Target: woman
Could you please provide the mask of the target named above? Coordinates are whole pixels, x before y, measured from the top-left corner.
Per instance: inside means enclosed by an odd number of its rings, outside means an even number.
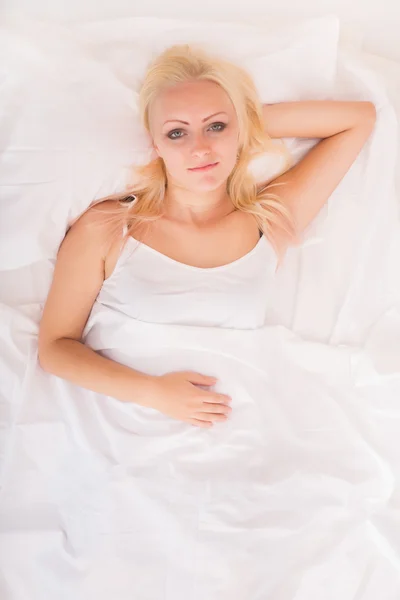
[[[60,248],[50,291],[44,310],[39,334],[39,358],[42,368],[85,388],[128,402],[155,409],[170,417],[201,427],[208,427],[229,417],[231,398],[212,389],[217,379],[204,374],[177,371],[156,376],[141,372],[100,355],[82,343],[83,331],[94,304],[102,302],[135,318],[156,323],[174,323],[247,329],[262,326],[268,286],[267,267],[281,261],[288,247],[295,244],[351,166],[374,128],[376,117],[374,105],[369,102],[308,101],[261,106],[252,79],[239,67],[186,46],[175,46],[162,53],[148,69],[140,94],[140,106],[144,124],[152,140],[156,158],[140,170],[140,180],[122,197],[112,197],[88,209],[69,230]],[[250,160],[264,149],[268,138],[297,137],[324,138],[297,164],[270,182],[256,185],[247,170]],[[270,192],[271,185],[279,187],[279,198]]]

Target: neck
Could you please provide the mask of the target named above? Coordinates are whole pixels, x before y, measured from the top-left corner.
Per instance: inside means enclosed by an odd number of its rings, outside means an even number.
[[[169,183],[164,201],[165,211],[165,216],[174,220],[186,223],[194,223],[203,224],[223,217],[235,210],[226,190],[226,185],[224,184],[215,190],[204,192],[194,192],[177,186]]]

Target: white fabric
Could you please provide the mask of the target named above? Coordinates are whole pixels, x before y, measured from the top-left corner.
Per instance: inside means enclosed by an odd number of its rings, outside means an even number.
[[[142,16],[187,19],[198,22],[224,22],[228,19],[240,22],[253,22],[275,26],[297,21],[301,18],[310,18],[323,14],[333,14],[340,18],[341,28],[351,38],[351,42],[367,52],[372,52],[391,59],[400,60],[400,47],[398,41],[399,12],[397,3],[393,0],[354,0],[350,3],[344,0],[305,0],[300,3],[293,0],[248,0],[244,3],[234,3],[230,0],[207,1],[201,3],[187,2],[183,0],[169,0],[167,4],[159,0],[147,0],[145,4],[128,0],[104,0],[100,3],[95,0],[69,0],[68,5],[62,0],[54,0],[50,3],[46,0],[3,0],[1,6],[6,10],[44,20],[64,23],[96,21],[109,22],[116,18],[125,19]]]
[[[252,65],[265,101],[311,97],[362,98],[374,100],[379,113],[375,131],[361,154],[305,236],[302,247],[291,250],[275,278],[265,267],[268,283],[266,323],[257,329],[148,323],[107,303],[96,302],[85,330],[85,342],[104,355],[153,374],[174,369],[191,369],[218,377],[215,389],[233,396],[231,418],[209,430],[196,429],[154,411],[96,394],[42,372],[37,363],[37,331],[57,249],[68,224],[95,198],[123,185],[123,167],[147,149],[145,137],[135,146],[134,104],[129,86],[153,46],[159,48],[178,36],[178,23],[135,20],[50,31],[46,26],[5,27],[2,40],[13,76],[5,80],[0,138],[6,150],[1,163],[2,205],[0,404],[1,417],[0,592],[1,600],[85,599],[188,600],[397,600],[400,595],[399,443],[400,404],[400,296],[398,204],[393,186],[398,143],[393,99],[399,98],[392,83],[390,103],[381,74],[369,71],[364,56],[338,50],[333,19],[320,19],[283,34],[281,30],[254,37],[239,26],[221,28],[221,43]],[[298,159],[315,141],[285,140]],[[195,31],[217,38],[216,28],[192,24],[188,37]]]
[[[209,268],[198,268],[178,262],[143,243],[138,243],[133,237],[128,237],[120,257],[112,274],[104,283],[96,302],[136,319],[153,323],[189,325],[213,327],[242,328],[246,329],[259,327],[265,324],[267,314],[270,291],[277,263],[275,252],[265,236],[262,236],[253,249],[239,259],[225,265]]]

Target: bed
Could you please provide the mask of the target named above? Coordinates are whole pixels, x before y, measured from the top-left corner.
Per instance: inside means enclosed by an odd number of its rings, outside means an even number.
[[[188,600],[397,600],[400,596],[400,405],[400,239],[397,167],[400,70],[396,61],[368,53],[342,36],[340,19],[332,15],[276,24],[211,23],[143,17],[60,24],[10,17],[2,23],[1,52],[6,57],[1,116],[0,331],[0,595],[3,600],[83,599]],[[59,245],[68,227],[90,204],[106,194],[124,189],[131,166],[147,159],[150,145],[138,122],[135,88],[149,58],[168,44],[188,40],[199,43],[240,62],[252,73],[263,102],[308,99],[366,99],[377,105],[376,129],[353,166],[307,231],[300,246],[289,251],[270,291],[268,320],[262,330],[250,332],[128,322],[120,316],[94,310],[85,328],[85,339],[96,351],[149,372],[180,367],[206,371],[218,364],[221,391],[233,394],[232,418],[210,431],[196,430],[153,411],[125,404],[80,388],[42,371],[37,362],[37,330]],[[297,161],[317,140],[286,139],[282,141]],[[272,175],[280,166],[268,153],[254,168]]]

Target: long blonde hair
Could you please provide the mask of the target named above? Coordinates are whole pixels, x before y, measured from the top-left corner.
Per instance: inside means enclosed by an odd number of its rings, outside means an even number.
[[[227,180],[227,192],[235,208],[254,215],[260,229],[273,241],[272,231],[276,226],[292,236],[294,233],[294,224],[289,210],[276,194],[271,193],[270,188],[277,184],[259,185],[249,171],[249,164],[257,155],[264,154],[268,148],[276,153],[276,146],[272,146],[271,140],[266,133],[262,113],[262,107],[252,78],[244,69],[224,59],[208,55],[204,50],[188,45],[175,45],[162,52],[149,66],[139,91],[139,108],[142,121],[147,131],[151,136],[149,116],[150,109],[155,98],[165,87],[195,80],[209,80],[221,86],[229,96],[236,111],[239,128],[239,150],[238,159]],[[159,219],[163,214],[163,202],[167,185],[167,173],[162,158],[158,157],[143,166],[134,168],[132,172],[134,183],[129,183],[125,192],[111,195],[101,200],[118,200],[117,206],[111,212],[116,221],[116,228],[120,231],[125,224],[127,236],[139,225]]]

